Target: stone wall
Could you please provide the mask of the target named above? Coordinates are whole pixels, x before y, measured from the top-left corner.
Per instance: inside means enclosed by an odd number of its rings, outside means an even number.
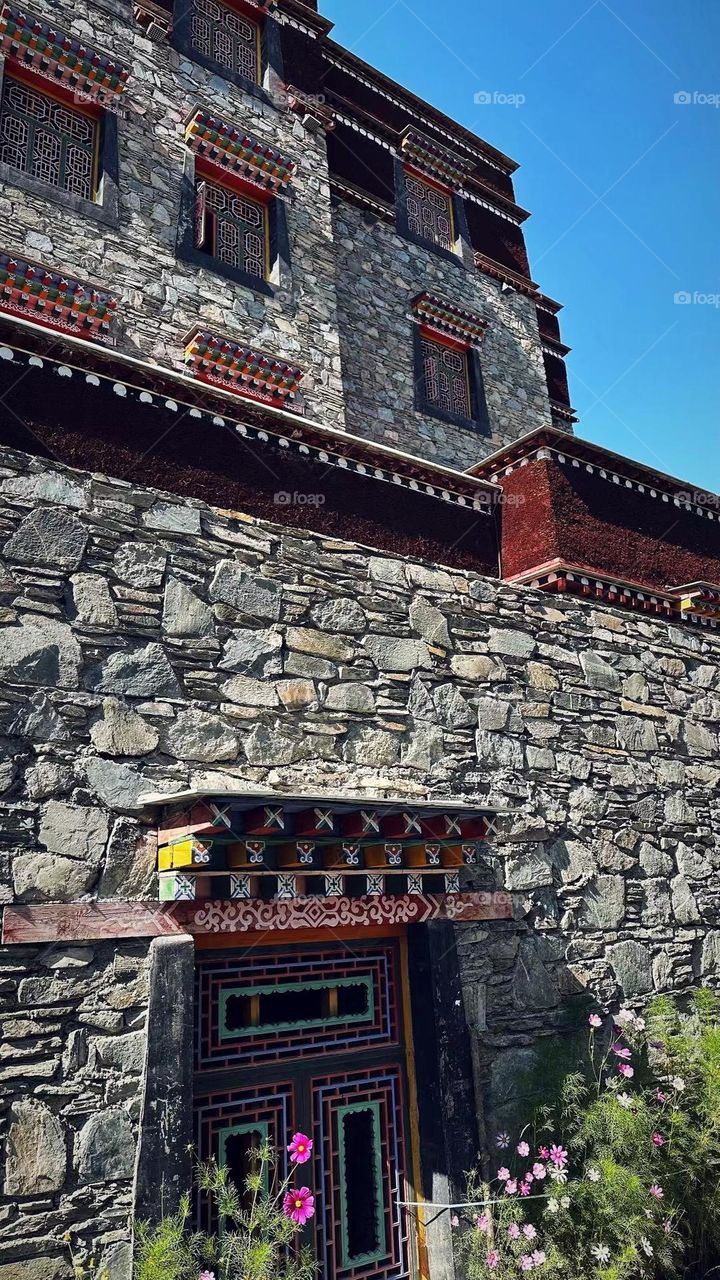
[[[515,811],[487,859],[515,896],[514,922],[457,927],[467,1015],[491,1126],[503,1116],[513,1078],[529,1064],[539,1039],[572,1023],[576,1005],[680,989],[720,971],[718,803],[719,639],[714,634],[501,583],[224,513],[195,502],[5,452],[0,455],[0,591],[1,901],[35,902],[152,896],[153,840],[138,797],[147,791],[252,786],[478,799]],[[113,1280],[125,1280],[126,1211],[131,1193],[130,1145],[137,1117],[145,1008],[143,943],[2,950],[4,1145],[0,1207],[1,1280],[55,1280],[62,1230],[88,1224],[103,1251],[116,1246]],[[46,1153],[40,1169],[32,1154],[39,1144]]]
[[[149,41],[133,18],[132,6],[121,0],[53,4],[37,0],[32,11],[118,58],[130,71],[124,112],[118,121],[120,211],[118,227],[100,223],[83,211],[68,212],[49,192],[47,197],[17,187],[10,181],[0,184],[0,220],[3,225],[2,247],[88,280],[118,297],[117,347],[124,353],[181,369],[185,334],[198,325],[262,349],[306,370],[303,387],[308,415],[333,426],[343,426],[335,273],[325,138],[305,130],[296,115],[247,93],[179,54],[168,44]],[[175,257],[185,150],[183,136],[185,120],[199,106],[237,123],[299,163],[286,205],[292,274],[273,299],[239,286],[213,271],[199,269]]]
[[[522,293],[507,292],[493,279],[433,252],[398,235],[393,228],[347,205],[335,206],[334,228],[337,250],[341,348],[348,429],[419,456],[464,469],[523,434],[552,422],[535,303]],[[469,430],[418,412],[415,407],[417,372],[414,366],[412,299],[425,290],[483,316],[488,327],[479,353],[491,432]]]

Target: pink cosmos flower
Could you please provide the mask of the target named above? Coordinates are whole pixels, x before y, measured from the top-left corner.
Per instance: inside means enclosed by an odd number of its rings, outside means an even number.
[[[600,1028],[602,1025],[602,1019],[598,1014],[594,1013],[590,1015],[588,1020],[589,1024],[592,1028]]]
[[[457,1214],[453,1214],[450,1220],[451,1226],[454,1230],[460,1226],[460,1220]]]
[[[653,1144],[657,1147],[662,1147],[665,1143],[665,1139],[658,1131],[652,1135],[652,1140]]]
[[[198,1280],[215,1280],[215,1273],[208,1270],[206,1270],[199,1274]]]
[[[546,1160],[550,1158],[550,1150],[546,1146],[542,1146],[538,1148],[538,1153],[541,1159]]]
[[[505,1193],[510,1196],[517,1194],[518,1187],[517,1180],[513,1179],[510,1179],[505,1182]]]
[[[507,1168],[503,1166],[498,1170],[497,1175],[497,1179],[502,1182],[506,1182],[510,1177],[510,1172]]]
[[[313,1144],[312,1140],[305,1135],[299,1132],[294,1134],[287,1148],[292,1162],[298,1164],[306,1163],[310,1158]]]
[[[523,1226],[522,1231],[524,1236],[529,1240],[531,1240],[535,1238],[537,1234],[535,1227],[532,1224],[528,1223]]]
[[[618,1057],[627,1060],[631,1058],[631,1049],[618,1043],[612,1046],[612,1052]]]
[[[516,1150],[518,1154],[522,1157],[526,1157],[530,1154],[530,1149],[528,1143],[522,1140],[517,1146]]]
[[[523,1271],[528,1271],[532,1269],[534,1265],[533,1261],[532,1256],[527,1254],[521,1256],[520,1261],[520,1266]]]
[[[486,1213],[476,1216],[476,1226],[479,1231],[486,1233],[490,1231],[490,1218]]]
[[[658,1088],[656,1090],[656,1099],[658,1103],[662,1104],[666,1101],[667,1095]]]
[[[523,1181],[519,1187],[519,1193],[521,1197],[525,1197],[529,1195],[531,1189],[530,1185],[527,1181]]]
[[[495,1250],[491,1250],[487,1253],[486,1262],[489,1269],[493,1269],[497,1268],[499,1261],[499,1254]]]
[[[666,1234],[671,1234],[672,1228],[672,1224],[670,1219],[666,1219],[663,1225],[663,1229]]]
[[[550,1148],[549,1157],[553,1164],[561,1168],[567,1163],[568,1156],[566,1151],[561,1146],[556,1144]]]
[[[634,1076],[634,1069],[626,1063],[622,1062],[618,1068],[620,1074],[624,1077],[629,1079]]]
[[[657,1184],[653,1184],[649,1189],[650,1195],[659,1200],[663,1198],[664,1194],[662,1187]]]
[[[302,1226],[313,1216],[315,1211],[313,1195],[308,1187],[302,1187],[297,1190],[291,1190],[286,1193],[283,1203],[283,1213],[297,1225]]]
[[[546,1256],[544,1251],[540,1250],[535,1250],[532,1255],[533,1264],[537,1267],[543,1265],[546,1260]]]
[[[508,1235],[511,1239],[515,1240],[519,1239],[520,1235],[520,1229],[519,1225],[515,1221],[509,1225],[508,1230]]]
[[[532,1173],[534,1178],[540,1180],[544,1179],[546,1176],[546,1170],[544,1165],[539,1162],[535,1162],[532,1167]]]

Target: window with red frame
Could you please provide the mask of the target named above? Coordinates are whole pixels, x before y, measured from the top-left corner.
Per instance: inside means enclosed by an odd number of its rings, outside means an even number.
[[[407,216],[409,229],[412,234],[420,238],[431,242],[448,251],[454,251],[454,232],[451,193],[422,180],[416,174],[406,171],[405,183]]]
[[[53,92],[44,93],[26,80],[6,72],[3,81],[2,100],[0,104],[0,162],[50,185],[90,201],[95,199],[100,116],[89,111],[79,109]]]
[[[423,334],[421,339],[424,385],[424,398],[428,405],[461,418],[468,419],[472,417],[468,352],[458,344],[447,344],[434,340]]]
[[[191,44],[196,52],[214,60],[253,83],[259,83],[261,79],[260,28],[256,23],[248,19],[242,10],[218,0],[193,0],[191,27]]]
[[[196,181],[196,246],[221,262],[261,279],[266,279],[268,274],[269,239],[268,212],[267,206],[248,197],[244,192],[218,184],[200,176]]]

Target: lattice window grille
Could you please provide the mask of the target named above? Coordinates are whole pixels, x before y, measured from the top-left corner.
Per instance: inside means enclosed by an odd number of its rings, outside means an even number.
[[[92,119],[18,81],[7,78],[5,84],[2,101],[0,128],[0,161],[14,168],[30,174],[44,182],[89,200],[93,199],[93,172],[98,127]]]
[[[425,398],[429,404],[451,414],[468,419],[471,417],[471,410],[467,353],[456,350],[423,337],[422,350],[425,390]]]
[[[260,278],[266,278],[267,215],[263,207],[234,193],[230,190],[203,180],[197,187],[198,213],[196,239],[199,247],[208,248],[218,260]],[[205,221],[209,214],[212,224],[212,234],[208,236]]]
[[[406,176],[407,210],[408,224],[412,233],[450,251],[453,250],[452,209],[450,196],[410,176]]]
[[[212,58],[224,66],[256,84],[259,79],[258,28],[219,0],[195,0],[191,25],[191,39],[194,50]]]

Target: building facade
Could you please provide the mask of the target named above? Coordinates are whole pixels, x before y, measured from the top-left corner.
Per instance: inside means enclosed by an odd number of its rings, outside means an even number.
[[[575,437],[557,311],[530,277],[511,160],[337,45],[317,5],[296,0],[39,3],[0,6],[0,593],[0,874],[2,990],[0,1280],[68,1280],[68,1244],[115,1280],[131,1280],[132,1219],[155,1219],[192,1185],[191,1149],[242,1176],[258,1136],[282,1147],[295,1126],[313,1134],[314,1243],[324,1280],[454,1276],[450,1215],[435,1208],[462,1199],[465,1173],[524,1105],[547,1044],[581,1026],[590,1007],[716,981],[720,964],[717,888],[720,554],[718,499]]]

